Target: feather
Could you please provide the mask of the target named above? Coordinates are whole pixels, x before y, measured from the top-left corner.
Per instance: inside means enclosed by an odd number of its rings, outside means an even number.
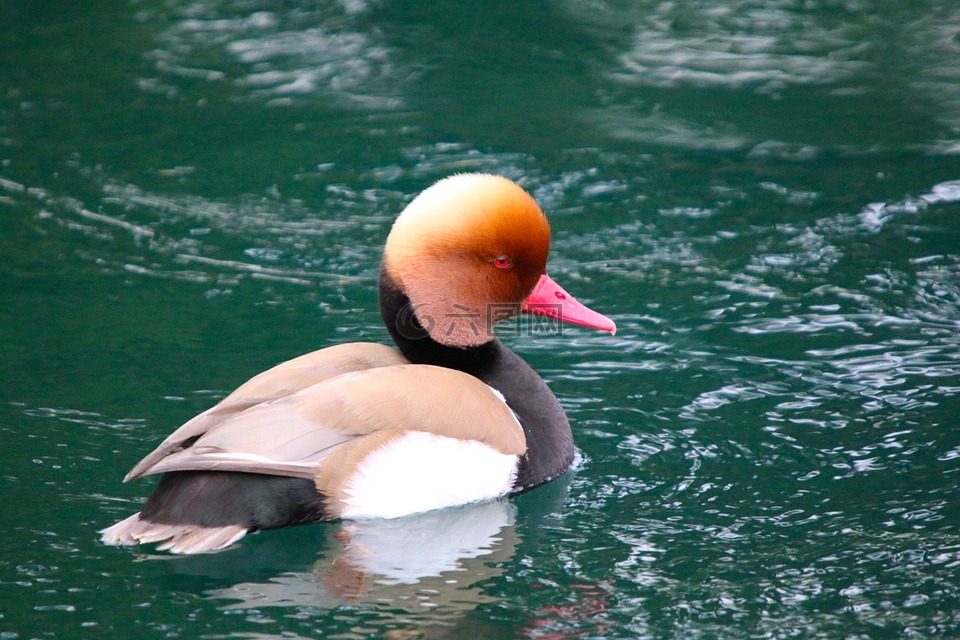
[[[176,524],[156,522],[142,519],[139,512],[101,531],[101,540],[107,545],[131,545],[153,543],[159,543],[157,549],[178,553],[189,554],[213,551],[227,547],[246,535],[248,528],[238,525],[231,525],[215,527],[205,527],[187,524]]]

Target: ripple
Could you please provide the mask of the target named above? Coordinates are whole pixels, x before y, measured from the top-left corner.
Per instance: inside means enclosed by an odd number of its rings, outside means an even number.
[[[618,57],[620,69],[613,74],[619,81],[656,86],[674,86],[681,84],[734,86],[755,85],[767,90],[791,83],[817,84],[833,82],[856,73],[864,64],[869,45],[864,44],[855,18],[863,19],[868,12],[853,3],[841,3],[838,11],[796,11],[795,4],[786,0],[776,0],[769,2],[733,2],[722,5],[701,1],[678,4],[670,2],[649,2],[638,5],[606,3],[566,2],[563,7],[579,20],[593,26],[608,39],[620,36],[625,24],[629,31],[629,48]]]
[[[960,180],[953,180],[934,185],[929,192],[920,196],[907,198],[898,202],[890,203],[871,203],[859,214],[859,218],[864,226],[870,231],[879,232],[886,222],[906,214],[916,215],[929,207],[941,204],[960,202]]]
[[[46,226],[54,225],[102,243],[87,247],[87,257],[103,267],[138,275],[230,285],[231,278],[248,277],[302,285],[321,280],[336,284],[374,277],[379,245],[367,241],[371,233],[385,237],[394,210],[380,212],[387,205],[398,211],[402,206],[397,193],[384,189],[362,192],[327,186],[323,215],[316,215],[299,201],[247,196],[233,201],[219,201],[187,194],[152,193],[137,186],[94,174],[103,197],[91,207],[77,199],[29,188],[9,180],[0,183],[0,188],[42,209],[37,221]],[[234,248],[238,242],[247,244],[239,249]]]
[[[364,2],[332,3],[315,11],[306,9],[277,12],[272,4],[252,5],[248,2],[210,2],[199,1],[176,8],[172,16],[141,13],[142,20],[170,24],[159,38],[162,46],[149,54],[159,72],[171,80],[198,79],[213,83],[230,83],[237,88],[246,89],[252,97],[266,97],[274,105],[289,104],[298,97],[320,94],[330,96],[344,106],[364,110],[393,110],[403,105],[401,87],[416,75],[413,70],[400,68],[391,49],[377,41],[375,32],[351,28],[351,23],[369,10]],[[141,87],[149,91],[178,94],[180,90],[148,78],[141,80]]]
[[[694,2],[595,3],[572,0],[560,4],[599,41],[607,55],[595,63],[609,84],[604,88],[620,98],[586,115],[614,139],[700,150],[728,151],[745,150],[755,159],[772,158],[806,162],[832,152],[860,155],[905,148],[936,155],[955,155],[959,149],[955,133],[960,119],[960,84],[955,60],[960,52],[956,34],[960,13],[951,6],[907,7],[878,11],[871,2],[845,1],[807,6],[801,11],[792,0],[742,1],[718,4],[701,0]],[[862,100],[891,101],[889,111],[900,113],[896,122],[881,115],[868,122],[863,118]],[[891,90],[906,97],[921,113],[907,125]],[[846,119],[850,124],[840,127],[847,135],[823,137],[823,121],[837,123]],[[765,121],[777,112],[792,120],[788,130],[768,128]],[[709,119],[687,105],[708,99],[712,106]],[[894,128],[907,134],[896,141],[888,136]],[[938,122],[943,131],[930,132],[929,121]],[[736,113],[756,113],[756,118],[740,116]],[[898,59],[892,67],[884,61]]]

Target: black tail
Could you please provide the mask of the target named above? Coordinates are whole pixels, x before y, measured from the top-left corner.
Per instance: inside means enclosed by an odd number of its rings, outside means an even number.
[[[141,512],[103,531],[103,541],[109,544],[161,543],[159,548],[181,553],[196,553],[226,547],[250,532],[324,520],[323,502],[312,481],[300,478],[231,472],[183,471],[164,474]]]

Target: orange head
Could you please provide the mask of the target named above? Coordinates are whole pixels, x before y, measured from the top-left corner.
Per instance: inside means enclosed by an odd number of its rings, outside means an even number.
[[[384,268],[409,299],[419,322],[437,342],[451,346],[467,347],[485,343],[493,338],[492,327],[494,322],[520,312],[522,305],[545,272],[550,240],[550,228],[545,216],[531,196],[514,182],[502,177],[485,174],[460,174],[441,180],[424,191],[408,205],[394,223],[385,247]]]

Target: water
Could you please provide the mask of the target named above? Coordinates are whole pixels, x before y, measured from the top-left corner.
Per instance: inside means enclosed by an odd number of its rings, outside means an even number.
[[[86,638],[108,633],[130,638],[857,638],[946,637],[958,635],[960,343],[960,9],[945,1],[886,3],[868,1],[425,3],[352,0],[339,3],[145,0],[125,3],[0,3],[0,289],[0,427],[5,535],[0,550],[0,638]],[[616,338],[566,327],[562,334],[504,336],[549,382],[570,414],[583,460],[563,481],[508,501],[379,525],[325,524],[260,534],[223,553],[189,559],[100,546],[96,530],[137,509],[151,482],[119,483],[127,469],[177,425],[273,363],[330,343],[385,339],[373,292],[379,254],[391,220],[412,195],[443,175],[468,170],[494,171],[517,179],[541,201],[554,226],[550,272],[578,297],[619,322]]]

